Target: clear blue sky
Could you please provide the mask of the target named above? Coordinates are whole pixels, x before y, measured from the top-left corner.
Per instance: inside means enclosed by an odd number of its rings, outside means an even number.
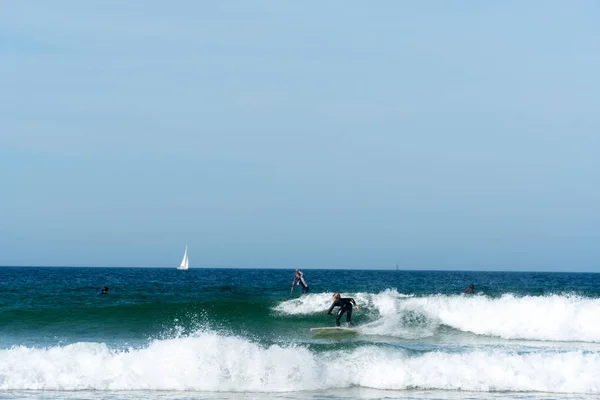
[[[600,271],[600,4],[596,1],[430,1],[416,2],[302,1],[209,2],[205,1],[3,1],[0,13],[0,265],[177,266],[187,243],[192,267],[356,268],[489,269]]]

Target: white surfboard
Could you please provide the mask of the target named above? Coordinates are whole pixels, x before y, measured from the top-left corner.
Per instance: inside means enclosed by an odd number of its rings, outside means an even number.
[[[357,328],[343,327],[318,327],[314,328],[310,328],[310,331],[314,333],[329,334],[351,333],[359,333],[359,329]]]

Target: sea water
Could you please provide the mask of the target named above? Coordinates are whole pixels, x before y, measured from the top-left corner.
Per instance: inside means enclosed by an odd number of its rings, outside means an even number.
[[[299,287],[289,294],[294,270],[211,269],[89,268],[5,268],[0,268],[0,399],[273,399],[506,399],[510,398],[533,399],[596,398],[600,391],[600,274],[489,272],[304,270],[311,293],[301,296]],[[355,299],[361,309],[353,313],[353,322],[361,328],[359,335],[313,335],[308,328],[335,325],[335,319],[327,314],[333,291]],[[470,283],[475,283],[475,295],[461,294]],[[98,294],[103,285],[110,287],[108,295]]]

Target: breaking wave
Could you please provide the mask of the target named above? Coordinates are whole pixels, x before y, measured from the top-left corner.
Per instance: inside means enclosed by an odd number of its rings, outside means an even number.
[[[471,296],[459,295],[436,295],[421,297],[414,297],[389,289],[379,293],[358,293],[346,295],[354,297],[368,317],[369,321],[363,328],[363,333],[397,336],[405,338],[421,338],[433,335],[439,327],[446,326],[460,331],[509,339],[518,339],[552,341],[567,341],[600,342],[600,325],[596,320],[600,312],[600,299],[587,298],[573,295],[527,296],[518,297],[511,294],[506,294],[498,298],[493,298],[482,295]],[[284,301],[273,308],[278,314],[295,316],[322,313],[331,305],[330,294],[312,294],[295,299]]]
[[[34,348],[20,346],[0,351],[0,390],[185,390],[226,392],[284,392],[302,390],[320,390],[356,386],[379,389],[431,389],[485,391],[534,391],[564,393],[600,393],[597,372],[600,368],[600,354],[579,351],[532,353],[521,354],[496,351],[475,351],[464,353],[431,352],[412,355],[401,349],[390,350],[375,346],[365,346],[349,351],[338,350],[318,353],[301,346],[262,346],[246,339],[209,332],[200,332],[192,337],[157,340],[142,349],[114,350],[101,343],[77,343],[62,347]]]

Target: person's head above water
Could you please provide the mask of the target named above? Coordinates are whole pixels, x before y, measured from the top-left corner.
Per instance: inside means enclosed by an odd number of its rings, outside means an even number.
[[[109,288],[106,286],[105,285],[102,289],[102,293],[105,294],[108,292]]]
[[[332,298],[334,301],[340,299],[341,297],[340,293],[334,293],[332,297]]]
[[[469,288],[474,289],[474,285],[472,282],[469,286]]]

